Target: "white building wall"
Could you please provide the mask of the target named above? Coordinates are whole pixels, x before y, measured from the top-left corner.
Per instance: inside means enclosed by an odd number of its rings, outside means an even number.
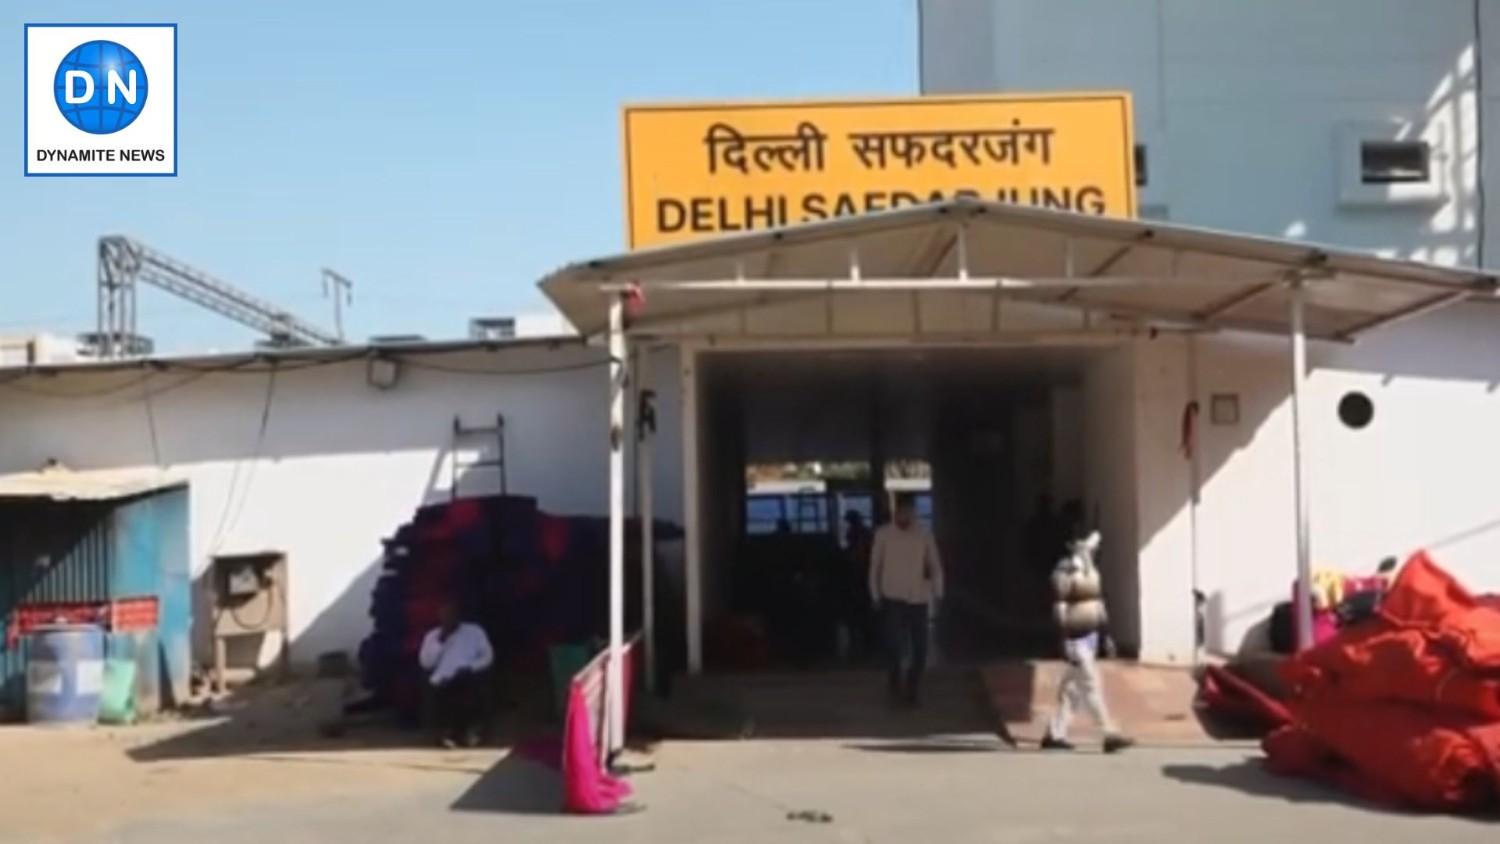
[[[922,11],[922,84],[925,93],[1099,89],[1129,89],[1135,101],[1137,142],[1146,145],[1149,179],[1140,196],[1143,214],[1233,231],[1298,238],[1447,263],[1475,263],[1479,256],[1479,196],[1476,187],[1476,10],[1483,24],[1482,72],[1489,78],[1500,72],[1500,5],[1472,0],[1319,0],[1262,0],[1252,3],[1206,3],[1199,0],[923,0]],[[1373,137],[1390,131],[1431,141],[1440,195],[1431,203],[1351,206],[1341,200],[1339,137],[1350,125]],[[1486,124],[1500,119],[1500,104],[1483,112]]]
[[[607,431],[606,372],[599,351],[572,346],[554,350],[543,347],[413,358],[394,389],[384,391],[368,386],[364,360],[332,365],[287,364],[272,379],[265,373],[202,374],[176,369],[142,382],[140,372],[67,374],[5,382],[0,388],[5,424],[0,439],[0,471],[31,470],[53,457],[74,468],[143,467],[156,463],[186,475],[190,481],[191,551],[195,577],[203,572],[213,555],[268,550],[289,555],[289,606],[294,659],[304,663],[329,650],[352,651],[369,629],[370,588],[378,572],[382,543],[425,502],[446,500],[450,495],[452,423],[456,414],[468,425],[491,424],[497,413],[505,415],[509,488],[513,493],[537,496],[542,508],[560,514],[606,513]],[[675,354],[663,353],[655,361],[660,441],[675,445],[681,433]],[[656,507],[660,518],[682,521],[681,450],[669,445],[656,450]],[[465,495],[497,491],[492,471],[478,470],[460,486]]]
[[[1182,448],[1182,414],[1189,398],[1188,337],[1162,336],[1155,339],[1139,339],[1133,344],[1134,406],[1134,442],[1138,594],[1141,635],[1141,658],[1159,663],[1185,663],[1193,659],[1193,542],[1191,512],[1191,463]]]
[[[1086,370],[1082,392],[1086,515],[1100,529],[1103,539],[1098,558],[1115,635],[1123,647],[1145,653],[1148,645],[1141,640],[1140,593],[1141,584],[1138,574],[1137,468],[1130,444],[1137,435],[1134,408],[1133,350],[1128,345],[1101,353]]]
[[[1285,339],[1226,335],[1144,338],[1102,356],[1089,370],[1084,387],[1085,463],[1090,509],[1105,535],[1103,560],[1112,612],[1123,631],[1138,631],[1139,654],[1149,662],[1182,663],[1192,659],[1194,643],[1192,589],[1206,596],[1206,647],[1221,654],[1264,643],[1269,614],[1276,603],[1289,600],[1296,572],[1289,353]],[[1476,303],[1375,333],[1355,346],[1313,344],[1304,405],[1304,454],[1309,466],[1314,566],[1366,574],[1388,555],[1403,559],[1424,548],[1475,591],[1500,593],[1500,499],[1492,490],[1500,471],[1500,450],[1492,446],[1500,423],[1500,338],[1495,307]],[[1361,391],[1375,403],[1374,422],[1354,431],[1338,419],[1338,402],[1351,391]],[[1238,402],[1238,423],[1217,425],[1210,414],[1214,395],[1231,396]],[[1182,449],[1183,413],[1192,399],[1200,406],[1193,439],[1197,465]]]
[[[1313,345],[1304,409],[1304,449],[1310,471],[1313,565],[1353,572],[1370,572],[1387,555],[1402,559],[1424,548],[1475,591],[1500,592],[1500,503],[1491,489],[1500,472],[1500,450],[1491,445],[1500,426],[1500,339],[1494,306],[1472,304],[1373,334],[1356,346]],[[1212,651],[1231,652],[1261,640],[1272,605],[1290,598],[1295,561],[1289,365],[1285,340],[1219,336],[1198,340],[1200,490],[1195,556],[1191,534],[1176,537],[1155,549],[1163,557],[1197,561],[1192,574],[1207,598],[1207,645]],[[1375,404],[1374,422],[1363,430],[1352,430],[1338,419],[1338,401],[1350,391],[1364,392]],[[1175,464],[1159,455],[1142,461],[1141,494],[1166,488],[1179,475]],[[1181,587],[1151,569],[1149,542],[1142,549],[1143,604],[1154,594],[1175,595]],[[1208,409],[1214,393],[1237,396],[1241,408],[1238,425],[1212,425]],[[1152,449],[1149,439],[1140,439],[1137,450]],[[1149,619],[1163,611],[1145,608]]]
[[[1200,483],[1197,510],[1197,588],[1205,595],[1205,646],[1212,652],[1238,651],[1250,631],[1263,627],[1275,603],[1289,600],[1296,569],[1291,417],[1290,406],[1291,369],[1288,344],[1276,338],[1210,337],[1198,339],[1196,399],[1201,409],[1195,429]],[[1214,424],[1211,406],[1214,395],[1231,396],[1238,403],[1239,421],[1233,424]],[[1328,476],[1321,447],[1309,436],[1306,453],[1315,475]],[[1310,399],[1305,418],[1310,433],[1313,418],[1328,410]],[[1313,532],[1318,537],[1333,527],[1319,520]]]

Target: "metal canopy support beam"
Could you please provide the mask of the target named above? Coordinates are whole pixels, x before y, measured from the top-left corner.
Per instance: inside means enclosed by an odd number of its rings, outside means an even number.
[[[1310,503],[1305,461],[1303,457],[1303,437],[1301,403],[1306,370],[1305,291],[1302,280],[1290,282],[1290,324],[1292,445],[1297,574],[1299,587],[1296,591],[1297,642],[1299,650],[1305,650],[1313,644],[1313,625],[1310,538]]]
[[[699,360],[698,347],[692,343],[685,343],[680,347],[681,361],[680,367],[681,427],[684,526],[685,542],[684,550],[685,636],[687,647],[687,668],[691,675],[700,675],[703,669],[703,575],[702,503],[701,499],[699,409],[703,397],[699,395],[697,372]]]
[[[771,292],[792,293],[796,292],[859,291],[883,292],[904,291],[989,291],[997,288],[1016,291],[1034,291],[1064,288],[1097,289],[1153,287],[1180,284],[1182,280],[1164,276],[1116,276],[1096,278],[984,276],[952,277],[877,277],[863,276],[857,281],[845,277],[830,277],[761,279],[708,279],[644,282],[636,287],[645,291],[712,292]],[[1250,283],[1271,283],[1265,275],[1221,281]],[[605,292],[623,292],[628,286],[616,283],[603,283],[598,288]]]
[[[1285,337],[1287,328],[1277,323],[1241,319],[1223,318],[1212,320],[1200,319],[1191,314],[1176,315],[1145,307],[1115,302],[1089,300],[1081,305],[1076,303],[1068,307],[1082,307],[1093,313],[1135,318],[1147,323],[1199,331],[1232,330]],[[1314,334],[1314,339],[1339,342],[1340,338],[1330,335]],[[1057,304],[1043,301],[1038,304]]]
[[[955,242],[958,250],[957,259],[957,277],[962,280],[967,280],[969,276],[969,255],[967,225],[961,222],[957,227]]]
[[[636,415],[637,437],[637,453],[636,457],[641,545],[642,618],[646,689],[653,694],[657,691],[654,583],[655,550],[654,535],[654,442],[656,423],[654,398],[655,394],[651,384],[651,349],[643,346],[638,353],[635,377],[638,404]]]
[[[769,346],[780,350],[845,351],[863,349],[889,350],[903,348],[941,349],[946,348],[1004,348],[1050,346],[1106,345],[1122,338],[1138,336],[1146,332],[1129,326],[1100,327],[1095,320],[1094,327],[1086,331],[1073,329],[1021,330],[998,333],[985,331],[963,332],[927,332],[921,336],[893,334],[842,333],[834,337],[811,336],[797,333],[759,333],[744,337],[706,333],[655,333],[653,339],[682,343],[691,341],[718,350],[766,350]],[[1151,329],[1160,333],[1202,333],[1193,329],[1159,325]]]
[[[1107,257],[1088,274],[1092,278],[1098,278],[1102,277],[1128,256],[1135,247],[1135,243],[1128,243],[1120,246]],[[1080,293],[1080,288],[1075,286],[1067,290],[1055,300],[1059,302],[1065,302]],[[1072,239],[1069,237],[1069,261],[1071,264],[1071,249]],[[1073,274],[1071,270],[1067,273],[1071,278]]]
[[[1174,313],[1133,304],[1093,299],[1081,302],[1061,303],[1033,295],[1064,282],[1058,280],[971,279],[967,282],[956,280],[866,280],[861,281],[861,289],[883,292],[915,291],[919,289],[994,292],[997,309],[991,316],[991,333],[998,333],[1003,326],[999,318],[1004,313],[999,305],[1007,300],[1000,292],[1010,290],[1020,295],[1017,300],[1044,306],[1072,308],[1090,313],[1089,325],[1095,325],[1100,314],[1134,318],[1161,328],[1206,331],[1225,329],[1284,337],[1288,331],[1284,324],[1237,318],[1204,319],[1193,313]],[[783,282],[751,281],[743,283],[747,293],[758,294],[754,300],[685,310],[680,312],[644,316],[633,321],[631,330],[658,329],[691,320],[723,314],[752,311],[774,305],[823,299],[825,286],[831,283],[845,285],[848,280],[812,280],[805,286],[794,286],[785,296],[773,297],[769,294]],[[733,282],[714,281],[710,282],[664,282],[659,289],[682,289],[714,292]],[[723,333],[710,330],[663,332],[680,337],[692,336],[717,337]],[[1333,333],[1313,333],[1314,340],[1350,343],[1350,337]],[[1081,280],[1081,284],[1106,288],[1117,286],[1115,279]],[[920,333],[914,324],[912,334]],[[913,305],[913,318],[918,309]]]
[[[606,662],[606,682],[607,734],[606,753],[613,753],[623,749],[625,734],[624,661],[624,624],[625,488],[626,398],[628,375],[628,354],[624,322],[625,293],[610,296],[608,349],[610,358],[609,371],[610,410],[609,433],[609,650]]]
[[[738,322],[741,333],[748,333],[748,312],[742,307],[738,312]],[[735,259],[735,276],[736,280],[743,282],[746,278],[744,267],[744,263],[742,259]]]
[[[1338,338],[1352,341],[1360,334],[1379,327],[1385,327],[1430,313],[1469,298],[1469,294],[1465,292],[1455,292],[1431,297],[1404,309],[1370,318],[1340,332]]]
[[[676,326],[697,320],[728,315],[736,316],[741,333],[748,333],[748,314],[775,305],[785,305],[809,302],[821,298],[822,294],[803,292],[793,296],[773,298],[767,290],[747,290],[754,295],[749,300],[727,304],[709,305],[661,314],[647,314],[633,319],[630,325],[632,332],[639,333],[639,329],[663,326]]]
[[[1278,286],[1273,281],[1249,287],[1221,300],[1198,312],[1198,317],[1206,320],[1221,316],[1251,301]]]

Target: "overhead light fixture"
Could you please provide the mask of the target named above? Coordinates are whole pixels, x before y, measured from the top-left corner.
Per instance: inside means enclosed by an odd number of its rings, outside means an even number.
[[[367,366],[367,382],[373,387],[380,390],[389,390],[396,386],[400,376],[400,367],[397,361],[388,357],[378,356],[369,359]]]

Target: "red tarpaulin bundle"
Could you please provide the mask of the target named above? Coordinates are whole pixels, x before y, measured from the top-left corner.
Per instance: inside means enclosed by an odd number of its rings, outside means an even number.
[[[1257,736],[1290,723],[1291,715],[1284,705],[1229,669],[1209,665],[1205,670],[1200,682],[1199,696],[1204,706],[1219,717],[1257,730]]]
[[[1287,775],[1312,777],[1337,784],[1364,797],[1419,808],[1446,811],[1478,810],[1500,804],[1500,610],[1476,599],[1423,553],[1409,560],[1384,600],[1377,617],[1343,630],[1336,638],[1289,659],[1282,670],[1292,692],[1287,704],[1293,723],[1271,734],[1263,744],[1271,771]]]

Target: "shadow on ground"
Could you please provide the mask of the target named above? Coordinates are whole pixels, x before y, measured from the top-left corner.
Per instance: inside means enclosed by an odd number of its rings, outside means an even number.
[[[1163,767],[1163,775],[1168,779],[1190,785],[1224,788],[1250,796],[1280,800],[1294,804],[1322,804],[1335,803],[1371,812],[1399,815],[1407,815],[1411,813],[1361,800],[1331,787],[1309,781],[1277,776],[1266,770],[1259,760],[1247,759],[1233,764],[1221,766],[1199,765],[1168,765]]]
[[[353,692],[343,680],[311,680],[277,684],[256,683],[240,689],[224,700],[169,716],[180,726],[159,740],[128,750],[131,760],[145,762],[210,758],[428,747],[434,744],[428,731],[397,728],[393,712],[379,711],[352,717],[343,711]],[[497,703],[485,734],[487,746],[506,746],[521,738],[556,732],[546,691],[526,690]]]
[[[945,667],[931,672],[924,683],[921,708],[914,709],[889,705],[884,672],[872,670],[846,670],[707,675],[680,681],[671,699],[653,708],[649,715],[653,732],[663,737],[705,740],[763,738],[782,739],[909,740],[922,744],[935,737],[950,736],[997,735],[1005,727],[990,704],[976,670],[957,667]]]
[[[563,788],[560,774],[557,769],[537,759],[535,754],[519,749],[508,753],[492,767],[481,775],[450,807],[452,811],[529,815],[559,815],[563,804]]]
[[[706,676],[680,682],[669,699],[642,697],[632,705],[632,735],[643,740],[835,739],[856,742],[863,751],[893,753],[977,752],[999,747],[1006,728],[974,669],[946,666],[932,672],[924,685],[923,704],[919,710],[889,705],[882,671],[818,671]],[[160,739],[128,751],[136,762],[276,754],[330,753],[354,749],[390,749],[428,746],[433,741],[425,731],[397,729],[389,712],[347,718],[343,708],[353,692],[342,681],[324,680],[247,687],[214,707],[176,716],[184,723]],[[486,745],[509,746],[559,732],[549,686],[513,690],[492,721]],[[1024,664],[1013,676],[1019,698],[1028,695],[1031,671]]]

